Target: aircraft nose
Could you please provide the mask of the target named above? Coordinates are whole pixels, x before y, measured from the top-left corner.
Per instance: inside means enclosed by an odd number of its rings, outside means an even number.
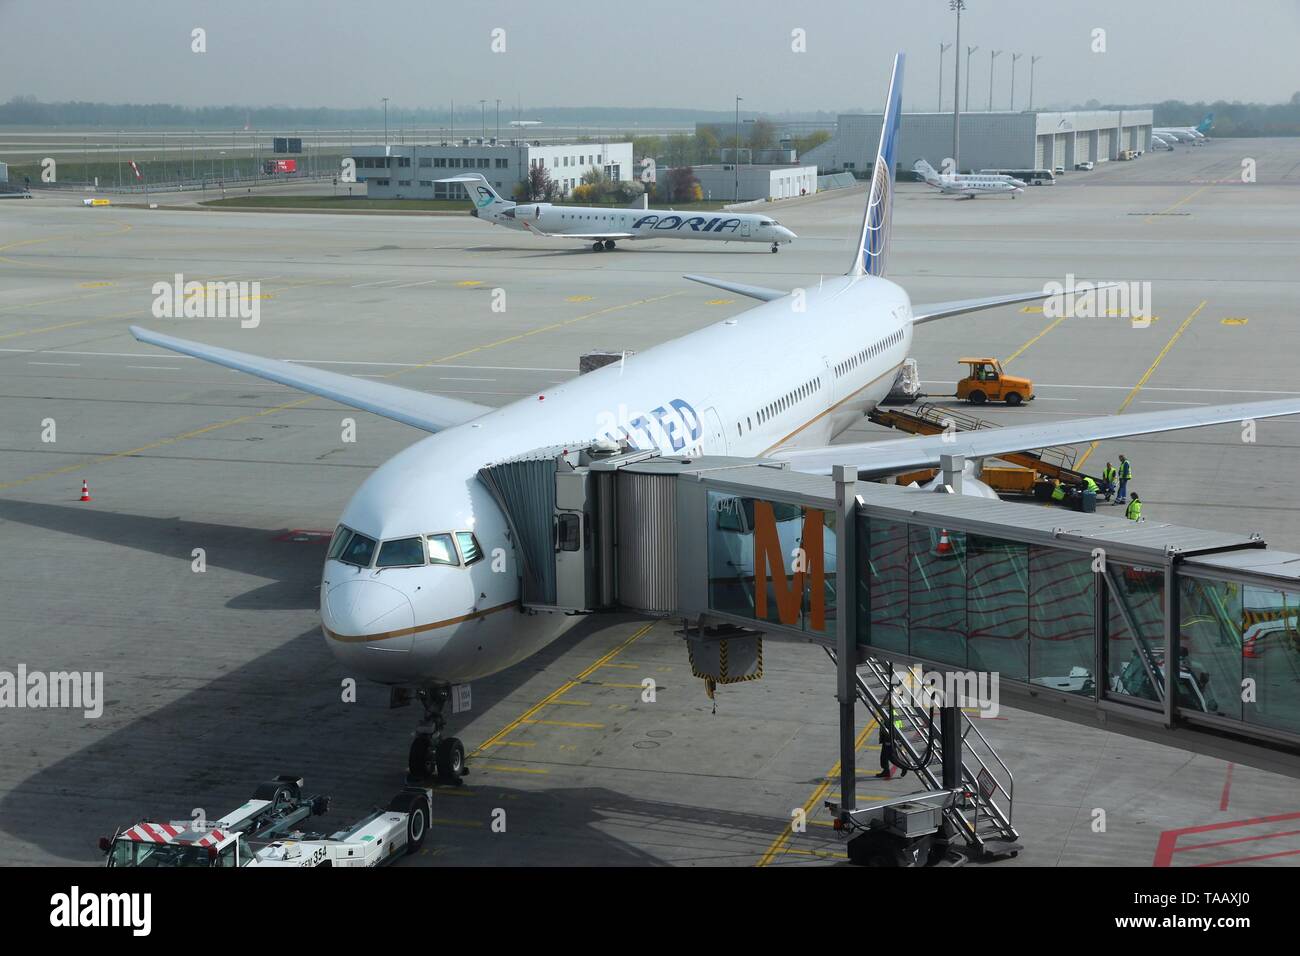
[[[780,227],[780,234],[786,241],[790,241],[796,239],[797,235],[793,233],[793,231],[786,227]]]
[[[322,620],[328,636],[336,642],[370,644],[378,649],[391,650],[409,650],[412,643],[411,630],[414,626],[414,612],[410,601],[402,591],[383,582],[371,579],[356,579],[346,581],[331,588],[322,597]]]

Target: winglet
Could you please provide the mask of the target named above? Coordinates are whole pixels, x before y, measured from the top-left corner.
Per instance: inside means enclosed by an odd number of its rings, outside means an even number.
[[[687,274],[683,278],[763,301],[771,301],[786,297],[789,293],[776,289],[739,283],[707,276]]]
[[[872,180],[853,264],[847,274],[855,276],[867,275],[884,276],[891,221],[894,172],[901,120],[901,100],[905,55],[900,53],[895,56],[877,155],[874,163]]]

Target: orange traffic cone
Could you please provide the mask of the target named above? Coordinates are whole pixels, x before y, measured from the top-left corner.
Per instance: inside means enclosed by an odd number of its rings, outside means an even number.
[[[89,493],[87,481],[83,479],[83,485],[80,498],[80,501],[84,502],[93,500]]]
[[[936,550],[937,555],[949,555],[953,553],[953,547],[949,539],[948,533],[945,529],[941,529],[941,535]]]

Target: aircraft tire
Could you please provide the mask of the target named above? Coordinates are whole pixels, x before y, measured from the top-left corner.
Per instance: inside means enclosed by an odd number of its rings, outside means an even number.
[[[462,742],[458,738],[448,737],[439,742],[435,756],[435,760],[439,781],[446,783],[459,783],[465,771],[465,754]]]
[[[434,757],[432,741],[430,737],[420,733],[413,739],[408,755],[408,771],[411,778],[418,780],[428,779],[433,776],[434,766]]]

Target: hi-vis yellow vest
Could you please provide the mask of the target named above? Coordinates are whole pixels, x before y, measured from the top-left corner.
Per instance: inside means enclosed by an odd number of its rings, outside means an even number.
[[[1141,512],[1142,506],[1140,501],[1136,500],[1132,500],[1129,504],[1126,510],[1126,518],[1136,521],[1141,517]]]

